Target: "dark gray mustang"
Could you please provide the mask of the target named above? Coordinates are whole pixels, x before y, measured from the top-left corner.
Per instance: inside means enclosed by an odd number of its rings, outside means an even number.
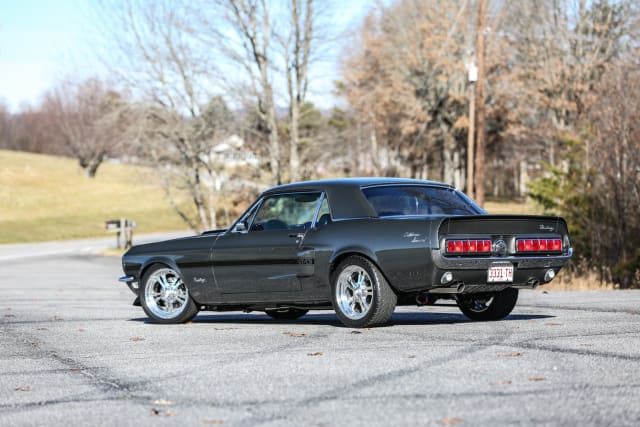
[[[122,258],[125,276],[119,280],[127,283],[148,316],[158,323],[176,323],[189,321],[201,310],[224,311],[236,310],[263,311],[275,319],[295,319],[314,309],[333,309],[344,324],[350,327],[368,327],[387,323],[397,305],[423,305],[446,299],[454,300],[465,315],[474,320],[496,320],[506,317],[516,305],[519,288],[532,288],[551,281],[573,253],[565,221],[560,217],[540,216],[489,215],[463,193],[448,185],[431,181],[378,178],[362,178],[303,182],[279,186],[266,191],[229,229],[206,232],[197,236],[132,247]]]

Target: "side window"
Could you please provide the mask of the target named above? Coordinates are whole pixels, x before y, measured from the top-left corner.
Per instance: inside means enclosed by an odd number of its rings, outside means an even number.
[[[318,217],[316,223],[317,226],[322,226],[330,223],[332,220],[331,214],[329,206],[327,197],[324,197],[322,202],[318,213]]]
[[[310,228],[314,216],[317,208],[320,197],[320,193],[298,193],[292,194],[276,195],[265,199],[256,215],[250,231],[273,230],[293,230]]]

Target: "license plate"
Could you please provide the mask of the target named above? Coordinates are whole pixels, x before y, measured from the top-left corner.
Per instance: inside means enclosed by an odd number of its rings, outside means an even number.
[[[513,282],[513,275],[514,269],[513,265],[506,265],[495,265],[491,266],[488,270],[488,276],[487,283],[496,283]]]

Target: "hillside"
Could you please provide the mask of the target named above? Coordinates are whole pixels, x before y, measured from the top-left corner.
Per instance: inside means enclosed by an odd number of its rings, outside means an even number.
[[[104,229],[104,221],[124,217],[137,221],[136,233],[184,229],[185,225],[169,206],[160,187],[154,182],[151,170],[129,165],[113,164],[102,164],[95,179],[86,178],[75,160],[62,157],[0,150],[0,243],[28,242],[110,236]]]

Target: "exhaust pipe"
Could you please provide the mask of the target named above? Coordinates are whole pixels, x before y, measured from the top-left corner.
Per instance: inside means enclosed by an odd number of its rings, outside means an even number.
[[[513,288],[522,289],[534,289],[538,287],[540,283],[537,279],[533,278],[529,278],[525,285],[517,285],[513,286]]]
[[[461,283],[456,286],[449,287],[445,287],[433,288],[428,290],[428,293],[451,294],[456,294],[463,293],[465,288],[464,284]]]

